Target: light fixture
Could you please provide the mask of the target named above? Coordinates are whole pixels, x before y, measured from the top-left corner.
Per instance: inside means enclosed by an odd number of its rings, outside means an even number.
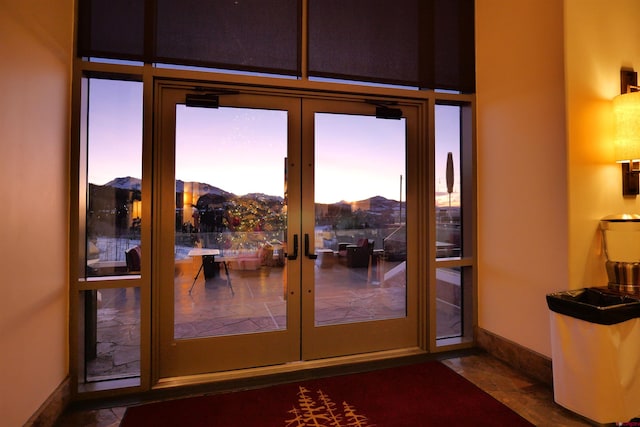
[[[621,95],[616,96],[613,101],[613,106],[615,118],[615,161],[621,163],[623,196],[634,196],[640,194],[640,89],[637,85],[637,72],[623,69],[621,73]]]

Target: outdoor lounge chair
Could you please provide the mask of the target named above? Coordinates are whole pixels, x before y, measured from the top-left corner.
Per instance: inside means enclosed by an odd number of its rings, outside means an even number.
[[[141,249],[139,245],[137,245],[125,251],[125,255],[127,270],[127,272],[140,272]]]
[[[350,245],[346,247],[347,255],[347,266],[350,268],[365,268],[369,266],[370,259],[373,252],[374,242],[375,241],[364,238],[360,239],[356,245]]]

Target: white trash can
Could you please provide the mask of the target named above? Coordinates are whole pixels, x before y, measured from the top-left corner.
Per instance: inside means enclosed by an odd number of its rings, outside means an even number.
[[[601,424],[625,422],[640,416],[640,296],[635,297],[602,288],[586,288],[578,290],[551,294],[546,297],[550,311],[554,400],[563,407]]]

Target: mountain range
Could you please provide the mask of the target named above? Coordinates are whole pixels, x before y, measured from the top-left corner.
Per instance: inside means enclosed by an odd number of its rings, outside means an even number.
[[[103,185],[127,190],[141,190],[141,179],[129,176],[125,177],[119,177],[112,180]],[[206,183],[193,183],[198,185],[199,193],[204,194],[222,195],[228,197],[235,196],[234,194],[223,190],[219,188]],[[184,190],[184,186],[185,182],[181,180],[176,180],[176,192],[182,193]]]
[[[353,202],[341,201],[332,205],[349,205],[357,209],[373,211],[382,211],[390,209],[395,210],[398,206],[398,201],[388,199],[382,196],[375,196],[368,199]],[[106,186],[128,190],[141,191],[141,179],[128,176],[116,178],[103,185]],[[233,197],[238,196],[217,187],[206,183],[193,183],[191,184],[198,187],[198,192],[201,196],[207,194],[228,197]],[[273,200],[275,199],[282,200],[282,196],[276,196],[259,193],[251,193],[241,196],[257,200]],[[184,191],[184,181],[176,180],[176,192],[181,193]],[[403,200],[402,204],[403,208],[405,204]]]

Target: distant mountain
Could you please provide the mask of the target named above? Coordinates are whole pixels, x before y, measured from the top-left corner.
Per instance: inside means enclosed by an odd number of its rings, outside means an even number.
[[[132,190],[141,190],[141,179],[129,176],[125,177],[118,177],[105,184],[104,187],[108,186],[121,189]],[[221,195],[227,197],[232,197],[234,194],[221,189],[206,183],[190,183],[196,187],[199,194],[206,194]],[[176,180],[176,192],[182,193],[184,190],[184,181],[180,180]]]
[[[279,196],[270,195],[262,193],[249,193],[242,196],[243,198],[247,198],[255,200],[264,201],[279,201],[277,202],[283,201],[283,197]]]
[[[128,176],[126,177],[122,177],[116,178],[109,182],[103,185],[106,186],[117,188],[129,190],[141,190],[141,179]]]
[[[398,210],[398,201],[385,198],[378,195],[370,198],[354,202],[341,201],[330,205],[344,205],[363,210],[375,211]],[[141,179],[129,176],[125,177],[118,177],[107,183],[103,187],[111,187],[128,190],[141,190]],[[206,183],[190,182],[194,191],[201,195],[209,194],[229,198],[236,197],[236,195]],[[249,193],[240,197],[244,198],[265,201],[282,201],[284,197],[258,193]],[[184,192],[185,182],[181,180],[176,180],[176,192],[180,193]],[[402,205],[406,203],[403,200]]]
[[[206,194],[219,195],[227,197],[231,197],[235,194],[226,191],[219,188],[206,183],[191,182],[190,184],[195,188],[197,188],[197,193],[201,195]],[[185,182],[181,180],[176,180],[176,192],[180,193],[184,192],[184,188]]]
[[[342,205],[346,204],[352,206],[353,210],[358,210],[376,212],[394,211],[399,209],[399,202],[395,200],[391,200],[379,195],[370,198],[350,203],[342,201],[337,204]],[[404,206],[406,202],[402,201],[402,206]]]
[[[399,202],[395,200],[388,199],[382,196],[377,195],[368,199],[372,209],[379,208],[387,208],[391,205],[392,206],[397,206]],[[406,203],[403,200],[402,204]]]

